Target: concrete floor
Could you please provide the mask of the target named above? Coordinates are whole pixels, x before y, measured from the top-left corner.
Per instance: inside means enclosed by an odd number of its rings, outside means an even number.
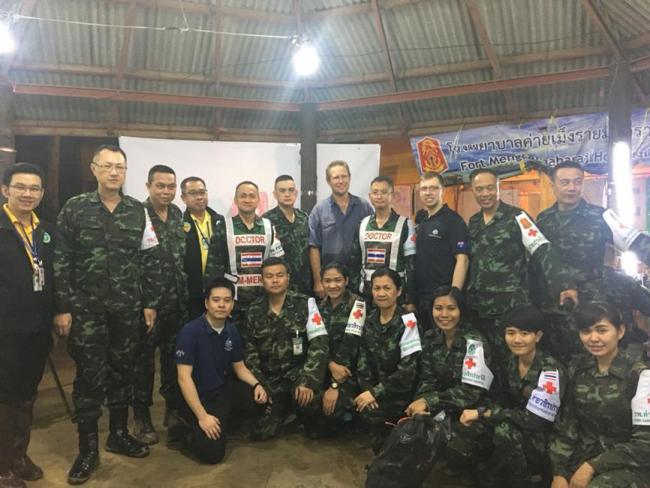
[[[226,457],[221,464],[214,466],[201,464],[180,452],[167,448],[165,441],[166,432],[162,427],[163,399],[157,395],[152,413],[155,425],[161,437],[161,442],[151,448],[151,454],[145,459],[133,459],[108,453],[103,450],[107,432],[107,414],[102,417],[100,425],[100,466],[85,487],[180,487],[259,488],[334,488],[360,487],[365,484],[365,466],[372,461],[373,456],[364,439],[345,438],[341,439],[308,440],[299,432],[290,433],[278,439],[264,443],[252,443],[241,434],[230,441]],[[50,370],[47,366],[40,386],[29,453],[33,460],[45,470],[45,478],[37,482],[29,483],[30,488],[66,487],[67,472],[77,453],[77,439],[75,427],[68,417]],[[53,352],[52,356],[69,401],[74,373],[74,364],[66,354],[64,342],[59,342]],[[428,486],[454,486],[453,484],[435,482]]]

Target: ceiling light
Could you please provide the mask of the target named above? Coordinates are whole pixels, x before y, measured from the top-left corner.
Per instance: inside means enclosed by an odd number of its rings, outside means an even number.
[[[306,42],[297,44],[297,50],[293,57],[293,66],[297,75],[302,76],[309,76],[313,74],[318,70],[320,63],[320,59],[317,50],[310,44]]]

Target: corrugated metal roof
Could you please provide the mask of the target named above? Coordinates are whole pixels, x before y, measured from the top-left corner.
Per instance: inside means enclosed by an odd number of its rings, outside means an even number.
[[[454,70],[458,63],[488,62],[464,3],[459,0],[429,0],[381,7],[381,12],[398,91],[422,90],[494,80],[492,68]],[[510,57],[578,48],[607,46],[606,40],[578,0],[478,0],[479,11],[506,78],[519,77],[609,65],[614,60],[610,53],[531,63],[508,63]],[[144,80],[125,75],[123,89],[148,92],[288,102],[345,100],[392,93],[391,84],[385,81],[312,88],[304,92],[292,71],[291,60],[295,48],[288,39],[253,38],[222,36],[220,56],[220,78],[247,80],[287,81],[286,88],[223,84],[217,89],[214,83]],[[50,23],[45,21],[20,21],[26,32],[16,57],[17,68],[9,75],[14,82],[43,85],[113,88],[114,76],[100,76],[20,69],[20,65],[35,63],[92,66],[116,71],[123,38],[123,29]],[[302,0],[301,5],[306,37],[316,45],[321,55],[321,69],[313,80],[352,79],[384,74],[387,68],[369,0]],[[296,32],[292,2],[285,0],[220,0],[226,11],[218,25],[212,13],[218,0],[182,0],[188,7],[184,17],[180,10],[138,7],[133,23],[147,26],[181,28],[187,23],[191,28],[231,32],[293,36]],[[398,127],[397,110],[400,106],[407,124],[424,124],[438,120],[505,114],[505,102],[501,92],[421,101],[402,104],[321,112],[318,119],[322,130],[363,129],[367,127]],[[215,69],[215,34],[193,32],[134,30],[126,71],[168,72],[213,77]],[[518,112],[601,106],[608,89],[606,79],[512,91]],[[73,99],[39,96],[17,96],[14,111],[17,119],[105,122],[111,105],[106,101]],[[127,4],[122,1],[53,0],[37,2],[33,16],[111,24],[126,24]],[[209,126],[215,117],[213,108],[143,103],[119,103],[121,122],[162,125]],[[650,33],[650,2],[646,0],[596,0],[594,4],[621,45]],[[297,130],[300,115],[238,110],[222,110],[223,126],[241,129]],[[407,72],[436,66],[452,71],[430,76],[406,77]],[[650,40],[625,51],[630,60],[650,54]],[[650,74],[646,70],[635,75],[650,92]],[[283,14],[287,22],[266,21],[264,14]],[[193,11],[191,4],[209,5],[211,10],[205,14]],[[16,9],[16,1],[0,0],[0,9]],[[342,15],[335,9],[351,7],[355,15]],[[244,15],[228,15],[228,9],[242,9]],[[318,20],[308,20],[312,13],[319,13]]]

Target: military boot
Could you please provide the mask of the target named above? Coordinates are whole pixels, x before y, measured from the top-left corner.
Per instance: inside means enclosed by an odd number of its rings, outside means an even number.
[[[15,427],[14,410],[13,405],[0,403],[0,488],[25,488],[26,486],[19,474],[13,471],[13,460],[15,456]]]
[[[72,485],[79,485],[85,483],[90,477],[92,473],[97,467],[99,463],[98,438],[98,432],[97,421],[89,423],[78,423],[79,447],[79,453],[72,466],[68,474],[68,483]]]
[[[141,442],[147,445],[153,445],[159,443],[159,438],[153,426],[149,409],[147,406],[139,405],[133,406],[134,418],[134,437]]]
[[[128,408],[110,409],[109,426],[109,434],[106,445],[106,450],[110,452],[136,458],[142,458],[148,456],[150,451],[147,445],[139,441],[130,435],[127,428],[128,412]]]
[[[16,436],[14,440],[15,454],[13,462],[13,471],[21,476],[24,481],[34,481],[43,478],[43,472],[41,468],[34,463],[27,454],[31,436],[31,428],[35,398],[28,401],[20,402],[17,406],[15,415],[16,429]]]

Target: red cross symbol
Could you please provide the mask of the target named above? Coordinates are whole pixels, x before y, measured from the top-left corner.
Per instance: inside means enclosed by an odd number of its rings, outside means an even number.
[[[312,318],[312,322],[316,324],[316,325],[320,325],[322,320],[320,315],[317,313],[316,312]]]
[[[360,309],[356,309],[354,313],[353,311],[353,317],[358,320],[363,314],[362,310]]]
[[[538,231],[532,228],[528,231],[528,235],[532,237],[535,237],[537,235]]]
[[[548,381],[543,385],[543,386],[546,391],[548,394],[552,394],[557,391],[552,382]]]
[[[416,326],[416,322],[412,320],[409,320],[406,324],[407,327],[410,328],[414,328]]]
[[[472,369],[476,364],[473,360],[474,359],[470,357],[465,361],[465,365],[466,365],[468,369]]]

